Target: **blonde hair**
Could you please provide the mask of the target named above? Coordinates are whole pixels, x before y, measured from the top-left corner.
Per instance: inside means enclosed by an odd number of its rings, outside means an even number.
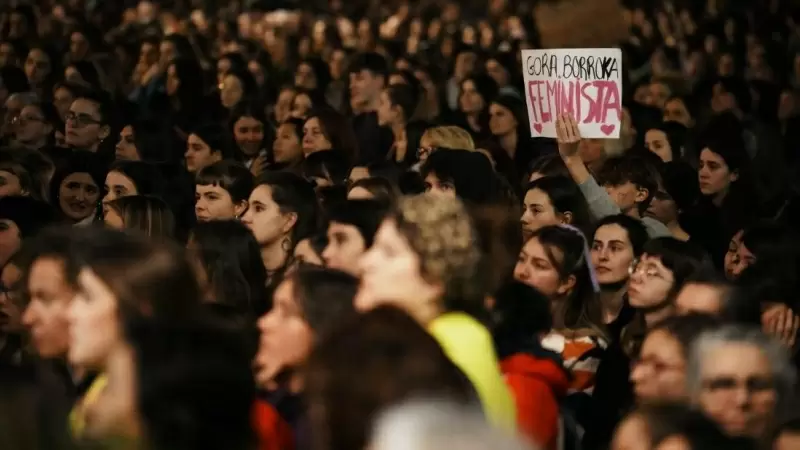
[[[388,218],[394,221],[400,233],[405,237],[414,253],[419,256],[421,273],[428,281],[441,283],[444,291],[443,306],[447,311],[458,310],[470,313],[474,308],[473,302],[478,302],[481,306],[484,293],[483,278],[481,268],[482,257],[478,244],[478,235],[468,211],[459,200],[426,194],[401,199],[393,214]]]
[[[460,127],[454,126],[437,126],[439,127],[428,128],[423,134],[422,139],[426,139],[432,142],[434,147],[445,149],[456,149],[475,150],[475,144],[471,136],[467,131]]]

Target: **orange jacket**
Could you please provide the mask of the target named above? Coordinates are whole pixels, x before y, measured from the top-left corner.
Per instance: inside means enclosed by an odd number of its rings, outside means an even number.
[[[283,420],[275,409],[267,402],[263,400],[256,400],[253,406],[252,417],[252,423],[258,442],[258,450],[295,450],[294,437],[292,429],[287,422]]]
[[[559,399],[566,394],[570,384],[569,375],[557,360],[544,357],[539,357],[526,353],[516,353],[501,361],[500,365],[506,381],[511,390],[516,402],[517,422],[519,431],[546,450],[556,450],[559,432]]]

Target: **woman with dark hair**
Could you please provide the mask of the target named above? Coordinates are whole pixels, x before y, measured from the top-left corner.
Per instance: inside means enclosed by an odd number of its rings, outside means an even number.
[[[249,207],[242,218],[242,222],[252,231],[261,249],[262,261],[272,281],[279,279],[277,275],[290,266],[294,248],[298,242],[312,235],[317,229],[318,224],[316,196],[312,185],[298,175],[286,172],[267,172],[258,179],[249,199]]]
[[[290,107],[289,117],[292,117],[305,120],[311,111],[317,110],[332,109],[327,103],[325,96],[321,93],[317,91],[311,91],[300,88],[295,88]]]
[[[55,50],[44,45],[35,45],[30,48],[24,64],[24,70],[32,90],[38,94],[40,98],[47,99],[52,92],[52,87],[61,75],[60,64]]]
[[[328,150],[335,150],[343,153],[351,165],[358,161],[358,141],[348,117],[331,109],[313,110],[306,119],[303,128],[303,138],[302,143],[303,151],[306,157],[313,153]]]
[[[609,344],[597,294],[599,291],[586,240],[581,231],[568,225],[554,225],[541,228],[532,234],[523,247],[514,272],[514,278],[537,289],[549,299],[553,321],[553,330],[544,338],[543,346],[561,354],[567,367],[572,373],[570,390],[591,393],[595,380],[595,365],[591,364],[595,353]]]
[[[322,254],[328,244],[327,234],[326,232],[322,232],[301,240],[295,247],[293,258],[295,263],[319,266],[324,266],[324,262],[322,258]]]
[[[331,76],[328,65],[322,59],[315,57],[309,57],[298,63],[294,77],[294,85],[300,88],[310,91],[316,91],[323,95],[326,95],[328,87],[331,81]]]
[[[54,86],[52,95],[53,103],[58,111],[62,121],[66,121],[66,117],[69,111],[70,106],[75,99],[79,97],[87,90],[84,86],[68,82],[59,82]]]
[[[186,163],[186,169],[191,173],[196,173],[203,168],[216,162],[226,159],[236,159],[235,144],[229,131],[223,126],[216,123],[209,123],[194,128],[187,140],[186,145],[186,151],[184,155]]]
[[[248,207],[247,200],[253,189],[254,179],[251,173],[242,165],[236,162],[223,160],[201,169],[195,177],[195,211],[198,221],[226,220],[240,218]]]
[[[380,102],[377,112],[379,125],[391,128],[393,136],[393,144],[389,152],[388,159],[409,168],[416,162],[416,152],[419,142],[411,142],[407,132],[408,126],[411,121],[418,102],[417,93],[414,89],[407,85],[391,85],[384,89],[380,97]]]
[[[217,84],[222,84],[227,75],[233,72],[239,72],[247,69],[247,62],[241,54],[237,53],[228,52],[219,57],[216,63],[216,80]]]
[[[495,81],[487,75],[476,74],[465,78],[460,82],[458,100],[459,110],[463,118],[459,125],[468,130],[473,136],[474,141],[482,141],[491,135],[489,107],[490,103],[497,95],[498,91],[498,87]]]
[[[159,169],[156,165],[141,161],[117,161],[110,167],[105,179],[104,188],[105,193],[102,199],[104,205],[112,201],[122,197],[134,195],[147,195],[160,196],[165,190],[165,182]]]
[[[279,168],[294,169],[302,162],[304,155],[302,147],[303,129],[304,121],[296,118],[288,118],[278,126],[275,135],[275,139],[272,145],[272,153],[275,163]]]
[[[166,94],[169,100],[166,106],[171,112],[171,122],[180,130],[186,133],[199,123],[208,120],[214,116],[215,112],[205,97],[205,84],[202,76],[203,70],[195,58],[178,57],[170,63],[166,71]],[[152,113],[158,112],[154,106]]]
[[[246,68],[232,69],[226,73],[218,85],[220,102],[223,107],[230,110],[240,102],[249,100],[257,97],[257,92],[258,88],[252,75]]]
[[[530,137],[530,128],[525,101],[516,95],[502,94],[492,99],[488,108],[489,116],[489,130],[497,143],[513,162],[515,167],[528,167],[533,159],[540,155]]]
[[[426,160],[420,170],[420,174],[424,178],[427,192],[453,197],[457,197],[466,203],[479,205],[497,203],[502,197],[501,183],[488,158],[479,152],[464,150],[441,149],[432,153]]]
[[[136,439],[144,437],[137,411],[134,355],[124,332],[124,324],[146,317],[170,321],[176,325],[196,317],[199,310],[201,295],[194,270],[181,249],[163,241],[149,239],[139,234],[129,234],[114,230],[94,229],[85,231],[93,236],[77,253],[77,292],[69,307],[70,342],[68,360],[72,365],[101,373],[74,408],[71,417],[73,435],[80,438],[106,438],[120,437]]]
[[[477,397],[469,382],[421,325],[401,310],[384,306],[344,322],[315,348],[306,371],[307,394],[315,447],[337,450],[366,448],[375,416],[387,407],[421,397],[430,397],[457,402],[462,405],[473,405]],[[352,383],[355,376],[361,381]],[[340,399],[349,399],[344,405]]]
[[[181,158],[178,139],[173,130],[157,119],[139,119],[130,122],[123,127],[119,135],[119,140],[115,148],[116,160],[146,161],[152,163],[163,163],[174,164],[179,162]]]
[[[570,177],[544,177],[533,182],[528,185],[523,201],[523,213],[520,221],[522,225],[523,237],[527,240],[535,231],[544,226],[562,224],[571,225],[585,232],[589,231],[592,219],[585,198],[578,187]]]
[[[201,287],[205,293],[205,300],[228,310],[232,313],[251,322],[271,309],[271,299],[267,299],[266,290],[267,275],[261,257],[260,248],[251,231],[239,221],[232,219],[197,223],[190,236],[188,247],[199,265]]]
[[[118,198],[105,204],[104,222],[107,227],[123,230],[135,230],[143,233],[149,237],[156,238],[167,238],[171,239],[175,237],[176,229],[175,218],[167,203],[158,197],[143,195],[131,195]]]
[[[658,155],[661,160],[665,162],[669,162],[679,160],[684,160],[685,152],[685,145],[688,135],[688,128],[684,125],[680,123],[672,121],[667,121],[647,130],[644,137],[646,149]]]
[[[243,101],[236,105],[230,112],[229,124],[233,138],[237,146],[236,151],[239,160],[243,161],[245,166],[257,176],[264,171],[266,167],[272,165],[275,161],[269,146],[274,141],[274,131],[264,115],[261,107],[247,101]]]
[[[347,195],[348,199],[374,199],[387,204],[394,204],[399,196],[399,189],[386,179],[378,177],[371,177],[369,178],[363,178],[349,185]]]
[[[260,334],[258,349],[254,362],[255,378],[259,387],[268,391],[267,399],[271,405],[256,405],[262,409],[275,410],[292,426],[294,434],[294,448],[310,448],[309,414],[306,397],[308,359],[313,347],[332,331],[355,314],[352,302],[358,287],[358,281],[355,277],[340,271],[302,264],[279,283],[272,299],[272,308],[257,321]],[[313,435],[318,432],[314,428]]]
[[[81,226],[91,224],[99,213],[105,177],[105,171],[102,163],[96,154],[78,151],[71,154],[62,168],[56,170],[50,182],[50,202],[57,206],[66,222]]]

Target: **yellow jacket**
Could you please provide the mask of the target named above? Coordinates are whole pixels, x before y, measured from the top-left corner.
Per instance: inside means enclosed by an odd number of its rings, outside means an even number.
[[[434,320],[429,326],[429,331],[436,339],[447,355],[453,362],[467,377],[475,388],[487,417],[490,422],[508,430],[516,430],[516,414],[514,400],[501,374],[491,335],[485,327],[465,313],[447,313]]]
[[[70,414],[69,418],[71,434],[75,438],[81,438],[85,432],[86,424],[86,415],[88,408],[92,406],[98,399],[108,383],[108,377],[104,374],[99,374],[82,397],[77,401]]]

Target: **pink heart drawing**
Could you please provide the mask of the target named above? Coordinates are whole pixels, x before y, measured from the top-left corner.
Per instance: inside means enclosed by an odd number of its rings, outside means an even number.
[[[537,133],[541,134],[543,128],[542,124],[538,123],[534,123],[536,124],[533,124],[533,127]]]
[[[612,134],[616,127],[616,125],[612,124],[605,124],[607,125],[603,125],[600,127],[600,131],[607,136],[611,134]]]

